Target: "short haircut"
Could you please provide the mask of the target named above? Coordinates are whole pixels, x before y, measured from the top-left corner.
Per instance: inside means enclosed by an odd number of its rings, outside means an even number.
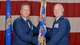
[[[56,4],[55,3],[54,8],[56,5],[61,7],[63,10],[64,8],[62,4]]]
[[[21,10],[23,6],[29,6],[30,9],[30,5],[26,3],[22,4],[21,5]]]

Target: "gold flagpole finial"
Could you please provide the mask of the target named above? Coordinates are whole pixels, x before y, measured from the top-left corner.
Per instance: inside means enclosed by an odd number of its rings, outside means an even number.
[[[44,0],[43,0],[44,2],[46,1]]]
[[[45,4],[45,0],[40,1],[44,3],[42,4]]]
[[[45,0],[42,0],[42,2],[45,2]]]

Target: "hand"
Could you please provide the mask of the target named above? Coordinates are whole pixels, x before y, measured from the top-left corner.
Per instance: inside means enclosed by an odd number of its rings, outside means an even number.
[[[46,39],[42,36],[38,38],[38,41],[41,43],[43,43]]]
[[[40,22],[42,18],[41,15],[38,19],[38,22]]]

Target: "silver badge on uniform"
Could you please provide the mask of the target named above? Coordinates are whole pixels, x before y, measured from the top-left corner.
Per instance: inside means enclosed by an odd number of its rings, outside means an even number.
[[[28,22],[29,29],[30,27],[32,31],[33,30],[33,26],[30,26],[30,23]]]
[[[54,26],[54,28],[58,28],[59,26],[59,24],[57,22]]]
[[[33,26],[31,28],[33,31]]]
[[[28,21],[28,25],[30,29],[30,25]]]

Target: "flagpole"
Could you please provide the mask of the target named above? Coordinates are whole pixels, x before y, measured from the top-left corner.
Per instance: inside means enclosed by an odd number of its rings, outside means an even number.
[[[45,0],[42,0],[41,3],[40,15],[41,20],[43,17],[44,19],[43,20],[45,21],[42,23],[45,23],[46,13],[46,4]],[[39,41],[40,45],[46,45],[46,40],[40,42]],[[44,36],[43,36],[44,38],[46,37]],[[44,24],[43,25],[44,27]]]
[[[12,45],[12,20],[10,19],[12,19],[11,15],[12,17],[11,13],[10,0],[5,1],[7,2],[6,8],[6,12],[5,25],[5,45]]]

